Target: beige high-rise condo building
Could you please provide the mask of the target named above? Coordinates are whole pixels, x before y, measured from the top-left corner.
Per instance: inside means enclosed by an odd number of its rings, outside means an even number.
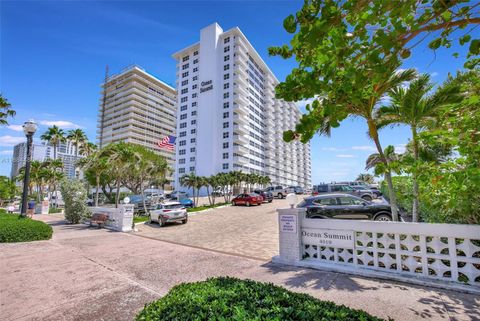
[[[142,68],[136,65],[124,68],[120,73],[110,76],[102,86],[103,90],[101,95],[97,129],[97,140],[100,147],[113,143],[122,141],[142,145],[158,153],[166,158],[171,168],[175,168],[175,152],[159,148],[157,144],[167,135],[175,136],[176,128],[176,90],[161,80],[148,73]]]

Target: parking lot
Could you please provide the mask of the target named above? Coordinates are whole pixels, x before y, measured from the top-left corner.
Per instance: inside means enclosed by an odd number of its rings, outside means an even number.
[[[265,203],[260,206],[247,207],[243,206],[227,206],[196,213],[190,213],[188,224],[170,224],[161,228],[156,223],[138,225],[136,235],[192,246],[266,260],[278,254],[278,230],[276,209],[288,207],[286,200],[274,199],[273,203]]]

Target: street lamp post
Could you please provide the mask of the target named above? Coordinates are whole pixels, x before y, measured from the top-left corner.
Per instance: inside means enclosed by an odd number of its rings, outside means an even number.
[[[29,120],[24,123],[23,128],[25,134],[27,138],[26,157],[26,161],[24,174],[23,189],[21,211],[21,215],[26,216],[27,211],[28,193],[28,189],[30,177],[30,168],[32,155],[33,136],[37,129],[37,124],[33,120]]]

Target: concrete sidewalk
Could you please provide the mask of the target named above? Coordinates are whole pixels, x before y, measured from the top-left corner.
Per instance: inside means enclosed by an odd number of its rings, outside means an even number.
[[[49,222],[54,228],[53,240],[28,243],[0,244],[0,320],[131,320],[145,304],[166,294],[171,287],[179,283],[203,280],[209,277],[225,275],[270,282],[286,287],[294,291],[309,293],[318,298],[364,310],[376,316],[398,320],[480,320],[480,298],[468,294],[414,286],[398,283],[350,276],[342,274],[279,266],[267,262],[159,241],[135,235],[89,228],[83,225],[66,225],[56,217],[39,215],[34,217]]]

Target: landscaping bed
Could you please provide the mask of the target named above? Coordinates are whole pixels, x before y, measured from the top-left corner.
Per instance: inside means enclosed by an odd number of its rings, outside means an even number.
[[[197,212],[205,210],[219,207],[227,205],[229,205],[229,203],[218,203],[214,205],[205,205],[191,208],[187,208],[187,212],[189,213],[193,212]]]
[[[51,238],[53,232],[52,227],[43,222],[22,217],[16,214],[8,214],[0,210],[0,243],[23,242],[42,240],[47,240]]]
[[[200,282],[180,284],[172,288],[167,295],[145,307],[136,317],[136,321],[159,320],[326,320],[330,321],[351,320],[382,320],[363,311],[352,309],[342,305],[337,305],[332,302],[319,300],[307,294],[295,293],[269,283],[264,283],[227,277],[219,277]]]

